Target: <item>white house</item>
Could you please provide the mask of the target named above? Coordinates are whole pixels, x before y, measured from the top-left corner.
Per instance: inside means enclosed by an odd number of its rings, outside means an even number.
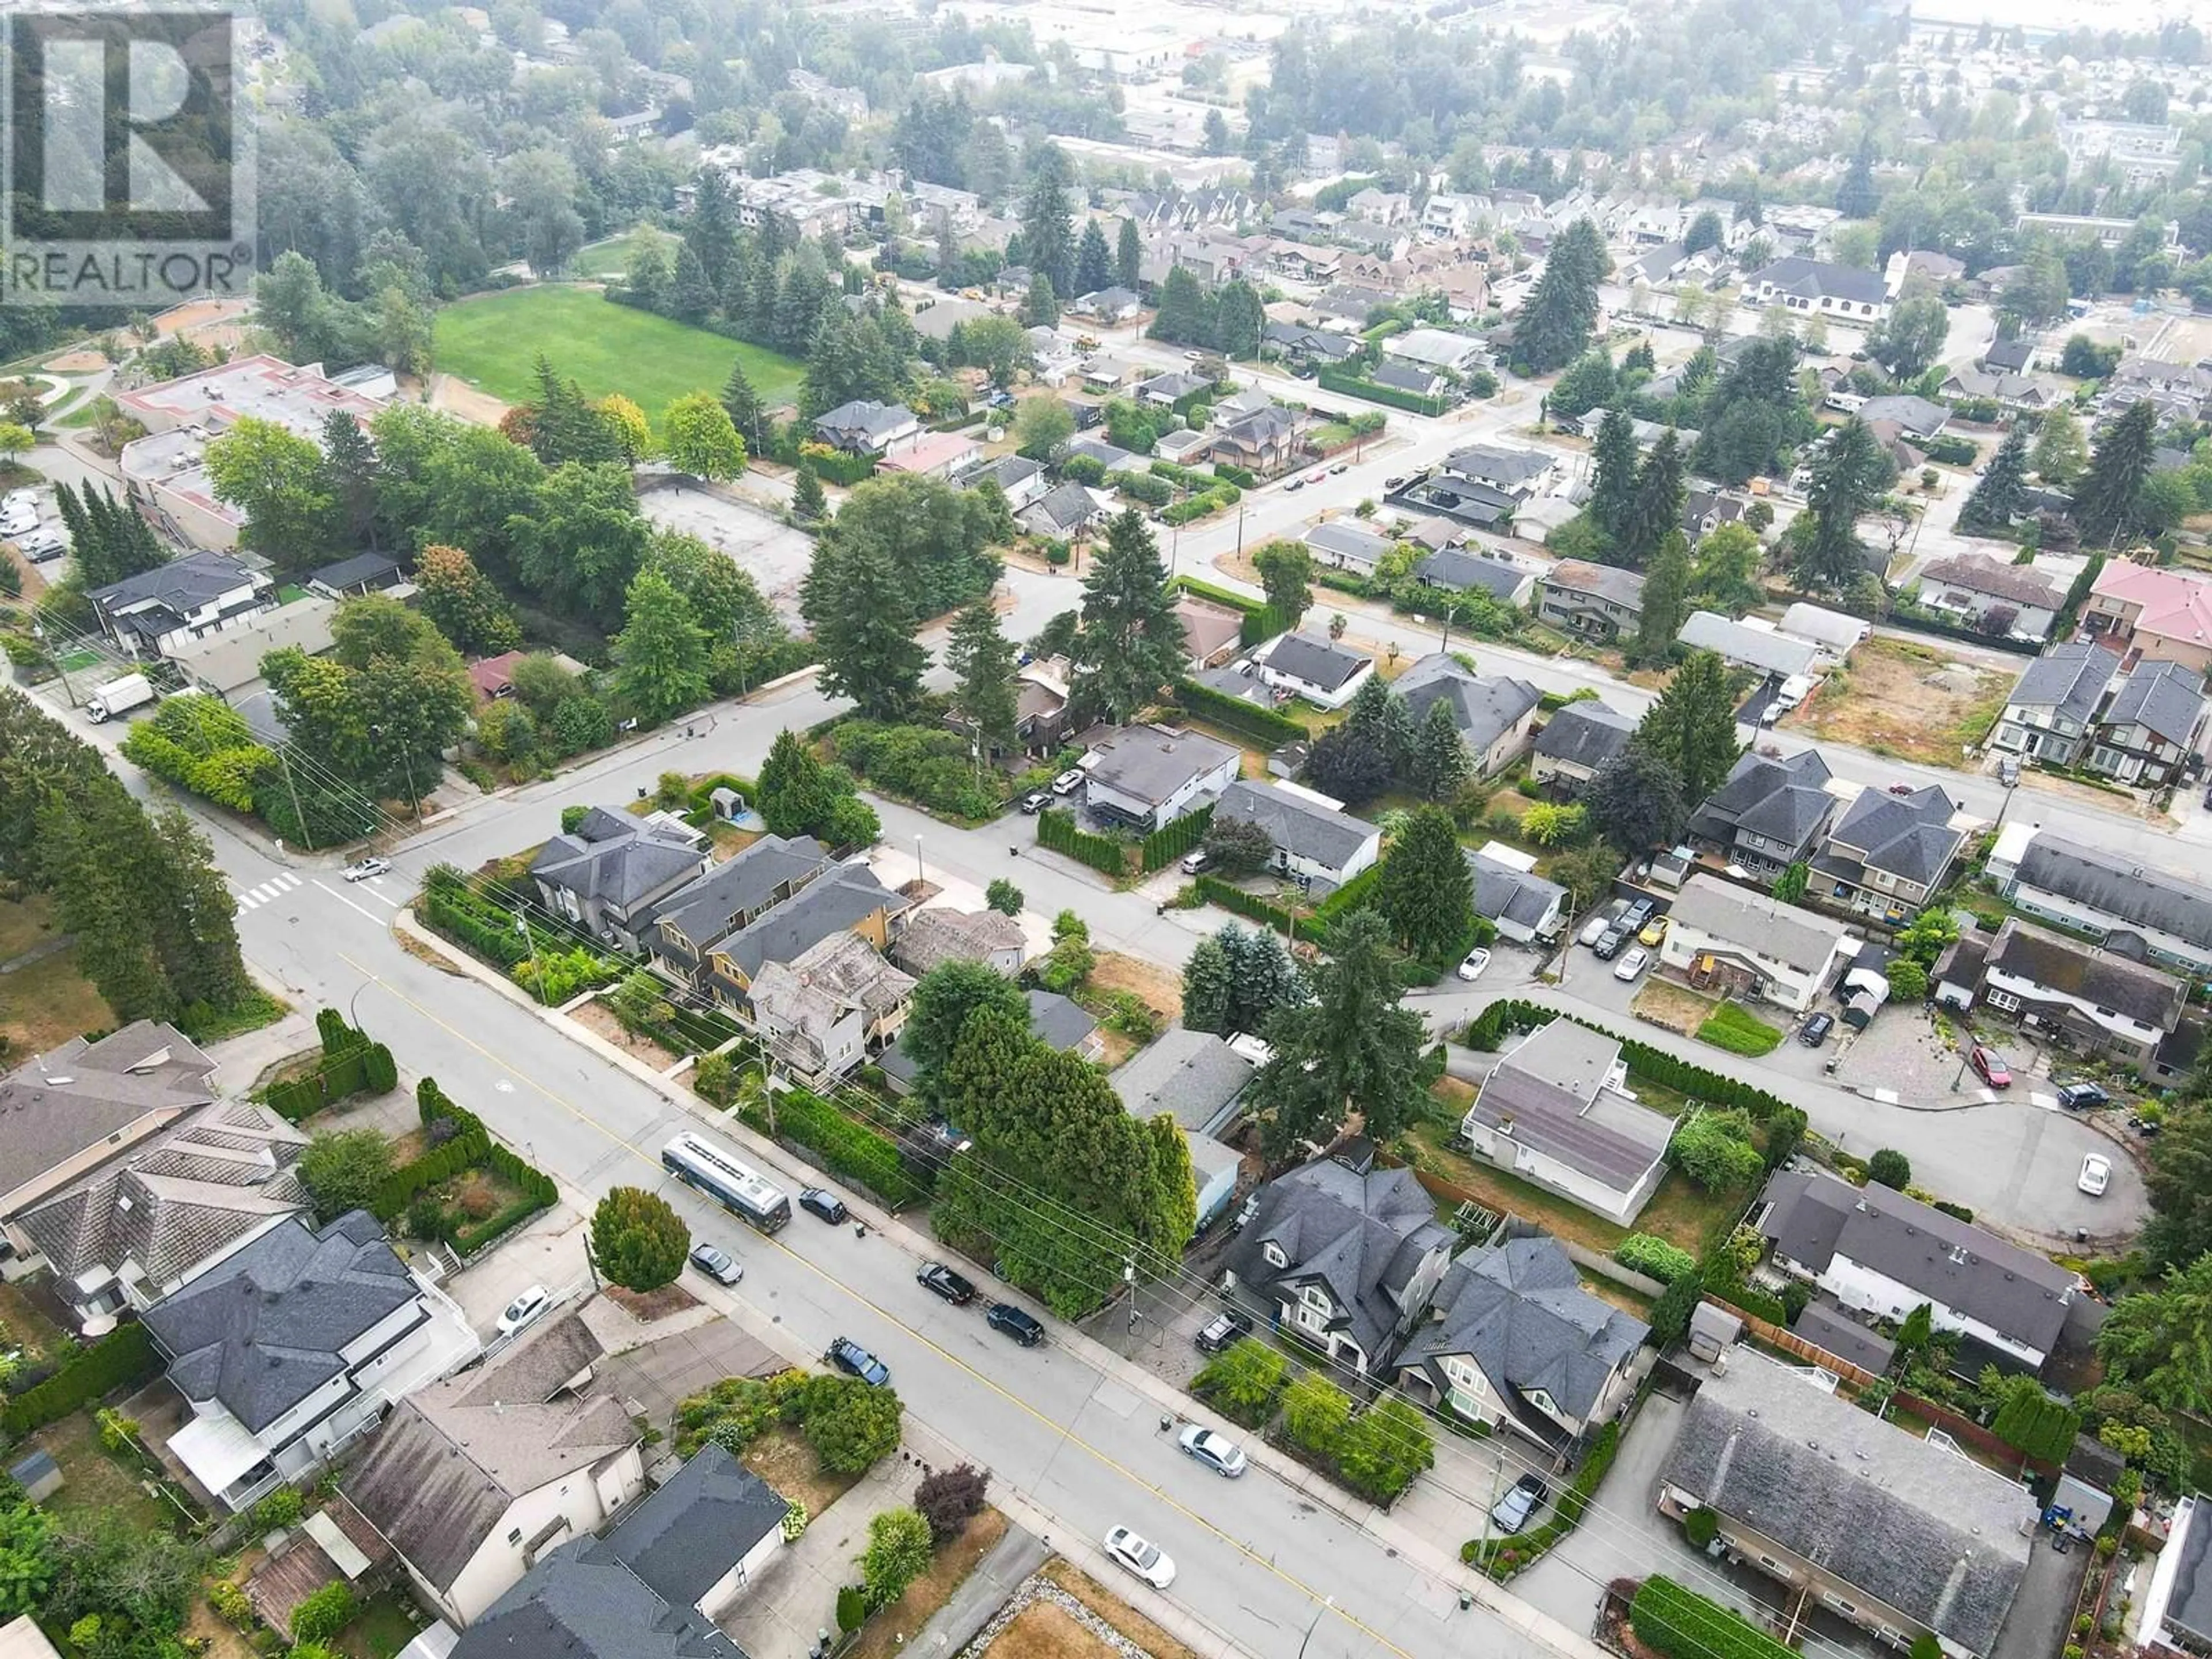
[[[1845,954],[1848,938],[1844,926],[1820,915],[1699,872],[1685,882],[1670,913],[1670,924],[1661,951],[1663,964],[1686,975],[1692,986],[1768,1001],[1799,1014],[1808,1012]]]
[[[1149,832],[1178,818],[1206,799],[1218,794],[1240,775],[1241,751],[1206,735],[1157,726],[1135,726],[1085,735],[1089,751],[1080,763],[1085,774],[1085,803],[1092,811]]]
[[[298,1479],[374,1427],[395,1401],[459,1368],[480,1352],[478,1340],[458,1305],[398,1260],[374,1218],[356,1209],[315,1231],[296,1217],[252,1240],[215,1268],[145,1310],[142,1319],[168,1364],[167,1377],[195,1413],[167,1442],[168,1450],[233,1512],[240,1512],[282,1481]]]
[[[1349,703],[1375,672],[1375,660],[1365,653],[1317,634],[1288,634],[1279,637],[1255,653],[1264,684],[1273,689],[1287,691],[1323,709],[1340,708]]]
[[[1274,844],[1273,868],[1308,883],[1322,883],[1334,890],[1374,865],[1379,856],[1380,830],[1376,825],[1344,811],[1341,804],[1325,795],[1288,781],[1262,782],[1238,779],[1227,787],[1215,809],[1213,823],[1253,823],[1265,830]]]
[[[1741,296],[1747,303],[1759,306],[1778,304],[1791,310],[1872,325],[1887,319],[1892,301],[1881,273],[1793,256],[1779,259],[1745,278]]]
[[[1778,1170],[1752,1213],[1752,1224],[1771,1244],[1775,1266],[1819,1287],[1856,1312],[1900,1322],[1922,1304],[1929,1306],[1936,1329],[1958,1332],[2005,1369],[2039,1370],[2057,1344],[2078,1288],[2076,1275],[2045,1257],[1876,1182],[1859,1188],[1825,1173]],[[1978,1356],[1961,1354],[1962,1366],[1978,1371]]]
[[[884,959],[872,943],[854,932],[839,931],[828,935],[788,962],[768,961],[753,978],[750,993],[754,1018],[775,1055],[800,1074],[817,1079],[843,1076],[893,1040],[903,1024],[916,981]]]
[[[95,590],[86,595],[104,634],[119,648],[134,658],[167,655],[182,645],[245,626],[276,605],[276,590],[270,579],[227,555],[198,551]]]
[[[392,1548],[417,1593],[458,1628],[473,1624],[544,1555],[562,1542],[595,1534],[645,1492],[641,1434],[618,1398],[584,1393],[605,1351],[579,1314],[571,1310],[475,1368],[401,1401],[343,1486],[345,1496]]]
[[[1673,1121],[1639,1103],[1629,1088],[1619,1042],[1562,1016],[1532,1032],[1494,1066],[1462,1121],[1462,1134],[1477,1155],[1621,1225],[1631,1225],[1662,1180]]]
[[[1390,539],[1354,522],[1334,519],[1314,526],[1302,538],[1317,563],[1370,574],[1394,544]]]
[[[2063,839],[2029,823],[2007,824],[1990,855],[1985,872],[2001,896],[2023,912],[2085,933],[2095,941],[2200,975],[2212,975],[2212,890],[2160,867],[2139,864],[2124,854],[2106,852]]]

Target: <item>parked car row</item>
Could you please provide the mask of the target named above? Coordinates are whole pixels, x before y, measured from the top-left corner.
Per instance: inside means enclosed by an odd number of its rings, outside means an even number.
[[[1646,946],[1656,946],[1663,941],[1667,927],[1667,919],[1657,915],[1654,901],[1639,898],[1632,902],[1618,900],[1586,923],[1577,939],[1602,961],[1613,961],[1633,939]],[[1632,980],[1649,957],[1638,951],[1636,969],[1618,976]]]
[[[1036,1317],[1010,1302],[991,1302],[986,1310],[986,1323],[1026,1348],[1043,1343],[1046,1329]],[[917,1283],[953,1306],[965,1306],[976,1299],[977,1289],[970,1280],[944,1263],[930,1261],[917,1272]]]

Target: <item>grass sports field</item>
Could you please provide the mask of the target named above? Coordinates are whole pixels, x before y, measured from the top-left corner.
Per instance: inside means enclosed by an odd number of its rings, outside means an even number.
[[[446,307],[436,314],[435,366],[508,403],[526,402],[535,392],[534,362],[540,353],[593,398],[618,392],[636,402],[656,423],[668,402],[690,392],[720,392],[732,362],[742,358],[757,392],[771,405],[796,398],[802,366],[775,353],[610,301],[595,290],[558,284],[507,290]]]

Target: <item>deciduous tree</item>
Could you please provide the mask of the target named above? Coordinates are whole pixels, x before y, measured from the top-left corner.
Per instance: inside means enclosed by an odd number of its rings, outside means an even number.
[[[1314,602],[1310,583],[1313,564],[1310,554],[1301,543],[1277,539],[1266,544],[1254,556],[1254,566],[1261,578],[1268,606],[1287,619],[1290,627],[1295,629]]]
[[[657,723],[706,701],[709,693],[708,670],[710,637],[698,622],[690,603],[659,570],[642,569],[630,585],[625,605],[626,624],[612,643],[617,663],[616,688],[647,722]]]
[[[696,477],[716,481],[734,477],[745,469],[747,448],[727,410],[711,395],[702,391],[677,398],[665,410],[662,421],[662,449],[670,465]]]
[[[319,1219],[326,1221],[351,1210],[364,1207],[393,1168],[391,1144],[378,1130],[364,1128],[316,1134],[300,1155],[297,1172],[314,1200]]]

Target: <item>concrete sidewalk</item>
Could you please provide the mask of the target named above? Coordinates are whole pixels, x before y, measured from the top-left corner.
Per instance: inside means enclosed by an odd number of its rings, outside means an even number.
[[[1039,1538],[1020,1526],[1010,1523],[1008,1530],[925,1628],[907,1646],[907,1650],[932,1656],[959,1653],[993,1619],[1017,1589],[1049,1559],[1052,1553]]]

